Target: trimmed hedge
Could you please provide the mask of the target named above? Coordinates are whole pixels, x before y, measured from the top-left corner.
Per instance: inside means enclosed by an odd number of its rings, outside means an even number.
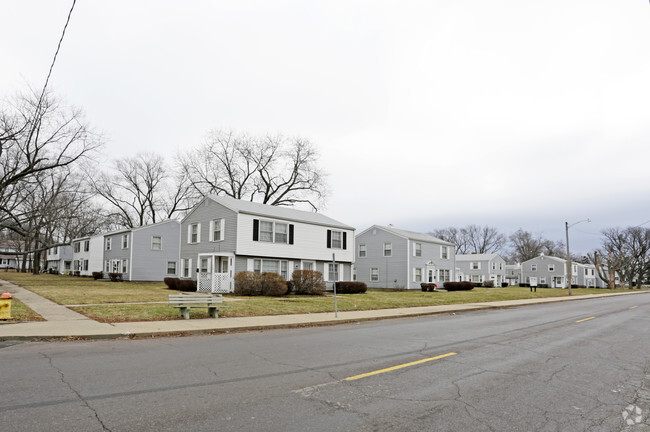
[[[293,285],[295,294],[302,295],[324,295],[326,288],[322,273],[317,271],[309,270],[297,270],[293,272],[291,281]]]
[[[287,281],[283,277],[276,273],[269,272],[261,273],[261,295],[266,296],[275,296],[277,297],[286,295],[288,290]]]
[[[178,278],[165,277],[163,280],[163,282],[167,285],[168,289],[171,289],[176,290],[179,282],[180,282],[180,279]]]
[[[337,293],[344,294],[353,294],[366,293],[367,289],[367,285],[365,283],[361,282],[346,281],[346,282],[335,282]]]
[[[193,280],[189,279],[179,279],[178,281],[175,289],[180,291],[187,292],[196,292],[197,290],[197,282]]]
[[[471,290],[475,287],[475,283],[464,281],[462,282],[445,282],[444,284],[444,288],[448,291],[458,291]]]
[[[488,280],[490,281],[485,281],[483,282],[483,286],[487,288],[494,288],[494,284],[495,284],[493,280]]]
[[[121,282],[123,281],[123,277],[122,273],[114,272],[110,272],[112,273],[108,273],[108,275],[110,279],[110,281],[115,282]]]
[[[103,279],[104,276],[102,271],[98,271],[100,272],[92,272],[92,276],[94,280]]]
[[[235,283],[234,294],[242,296],[254,296],[261,295],[262,279],[261,274],[249,271],[243,271],[235,274]]]
[[[437,284],[433,283],[422,283],[420,284],[422,292],[428,292],[426,291],[433,292],[434,292],[437,287]]]

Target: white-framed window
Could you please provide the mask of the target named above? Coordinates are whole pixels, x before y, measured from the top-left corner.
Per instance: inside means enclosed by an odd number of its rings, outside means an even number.
[[[188,242],[189,244],[193,244],[200,243],[200,228],[201,224],[199,223],[193,223],[188,226]]]
[[[121,264],[122,268],[122,273],[127,273],[128,271],[128,260],[122,260]]]
[[[81,250],[81,242],[75,242],[73,246],[73,249],[74,253],[79,253]]]
[[[392,255],[392,243],[384,243],[383,246],[383,256],[386,257],[391,257]]]
[[[359,257],[366,257],[367,255],[367,245],[365,244],[359,244]]]
[[[414,282],[422,282],[422,268],[414,268],[414,279],[413,277]]]
[[[449,257],[448,250],[448,246],[441,246],[441,259],[448,259]]]
[[[546,278],[544,277],[540,277],[540,284],[546,284]]]
[[[90,251],[89,250],[90,241],[89,240],[85,240],[84,243],[84,251],[86,252]]]
[[[496,270],[496,263],[493,262],[491,266],[492,270]]]
[[[83,262],[83,269],[84,271],[88,271],[88,262],[90,262],[86,259],[82,260]]]
[[[481,268],[480,263],[481,262],[471,262],[471,269],[474,270],[479,270]]]
[[[200,264],[199,269],[200,273],[208,273],[210,270],[209,266],[210,264],[210,259],[206,257],[201,257],[200,260]]]
[[[275,230],[274,231],[274,242],[277,243],[288,243],[288,224],[284,223],[280,223],[276,222],[274,225]]]
[[[128,234],[124,234],[121,238],[121,248],[124,249],[128,249],[129,245],[129,236]]]
[[[269,221],[265,221],[261,220],[259,227],[259,240],[266,242],[273,242],[273,222]]]
[[[342,249],[342,239],[343,235],[342,231],[338,231],[332,230],[331,233],[331,248],[336,249]]]
[[[531,264],[531,271],[536,272],[537,270],[537,264]]]
[[[480,275],[471,275],[471,282],[475,283],[479,283],[482,282],[482,276]]]
[[[111,237],[109,237],[105,239],[105,250],[109,251],[110,249],[111,251]]]
[[[182,277],[189,278],[191,275],[191,273],[192,259],[182,259],[182,266],[183,270]]]
[[[105,263],[105,272],[110,273],[111,271],[110,261],[108,260],[106,260]]]
[[[167,275],[176,275],[176,261],[168,261],[167,264]]]
[[[370,280],[373,281],[378,281],[379,279],[379,269],[377,268],[371,268],[370,275]]]
[[[441,269],[437,272],[439,272],[439,275],[438,280],[441,282],[449,282],[450,280],[450,270],[448,269]]]
[[[154,250],[162,250],[162,237],[160,236],[152,236],[151,243],[151,249]]]
[[[303,261],[302,264],[302,270],[314,270],[315,268],[315,262],[309,261]]]
[[[548,267],[548,271],[550,272],[554,272],[555,270],[555,265],[553,264],[549,264]]]
[[[339,281],[339,263],[328,263],[328,281]]]
[[[421,245],[422,247],[421,243],[417,242],[415,242],[413,246],[414,247],[413,254],[413,255],[417,257],[421,257],[422,254]]]
[[[573,274],[577,274],[578,272],[578,270],[577,265],[572,265],[572,272]]]
[[[225,236],[225,219],[215,219],[210,222],[210,241],[215,242],[224,240]]]
[[[499,263],[499,270],[503,270],[503,263]]]
[[[256,273],[277,273],[287,280],[288,276],[288,261],[284,260],[253,259],[253,271]]]

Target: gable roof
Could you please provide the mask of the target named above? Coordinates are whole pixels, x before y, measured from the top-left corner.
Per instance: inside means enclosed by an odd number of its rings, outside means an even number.
[[[493,259],[496,257],[501,257],[497,254],[463,254],[461,255],[456,255],[456,260],[459,261],[488,261]]]
[[[454,244],[432,236],[427,234],[420,233],[406,230],[398,229],[392,226],[386,226],[374,225],[369,228],[360,234],[360,235],[374,228],[377,228],[407,239],[444,245],[455,247]]]
[[[228,196],[219,196],[211,194],[205,197],[237,213],[248,214],[263,217],[270,217],[280,219],[326,226],[350,230],[355,230],[355,228],[331,218],[321,213],[305,211],[283,206],[275,206],[254,202],[236,199]]]

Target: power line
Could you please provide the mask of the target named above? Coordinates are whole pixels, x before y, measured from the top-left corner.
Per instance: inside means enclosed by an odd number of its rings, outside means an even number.
[[[66,32],[66,30],[70,21],[71,15],[74,9],[77,0],[73,0],[72,5],[70,9],[60,38],[51,64],[46,79],[38,104],[39,106],[43,99],[54,67],[60,48]]]

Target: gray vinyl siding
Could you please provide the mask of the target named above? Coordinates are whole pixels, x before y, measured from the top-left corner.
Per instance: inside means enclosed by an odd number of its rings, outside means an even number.
[[[190,269],[190,278],[196,278],[196,271],[198,264],[198,253],[225,252],[235,254],[237,241],[237,213],[209,199],[205,199],[185,218],[181,224],[180,233],[180,259],[192,259],[192,266]],[[210,241],[210,221],[217,219],[225,219],[225,225],[224,240],[213,242]],[[195,223],[200,223],[200,243],[189,243],[188,234],[188,227]],[[246,270],[246,261],[241,261],[239,256],[235,262],[235,272]],[[179,261],[179,269],[181,265]]]
[[[167,276],[167,265],[168,261],[172,261],[176,262],[176,277],[179,277],[181,271],[179,258],[180,224],[176,221],[170,221],[136,229],[132,232],[131,240],[129,248],[132,248],[132,257],[129,261],[131,280],[138,281],[162,281]],[[161,250],[152,250],[152,237],[161,236]]]
[[[449,270],[449,281],[455,281],[455,248],[452,246],[443,245],[414,240],[409,240],[410,247],[408,252],[410,256],[409,282],[408,289],[420,289],[420,283],[413,280],[414,269],[418,268],[422,269],[422,282],[427,282],[427,269],[434,269],[434,282],[442,287],[443,282],[438,277],[435,273],[440,270]],[[413,253],[413,243],[421,243],[421,257],[416,257]],[[447,255],[449,257],[445,259],[441,258],[442,253],[441,248],[447,246]]]
[[[104,236],[103,251],[103,257],[102,270],[106,273],[106,261],[117,259],[122,260],[128,260],[127,273],[122,275],[125,280],[129,280],[129,271],[132,264],[130,261],[131,241],[132,234],[129,230],[125,232],[113,233]],[[121,249],[121,241],[124,234],[129,235],[129,248],[125,249]],[[111,249],[106,251],[106,241],[110,238],[111,242]],[[121,273],[123,269],[119,269],[118,272]],[[112,272],[111,268],[108,272]]]
[[[538,285],[543,283],[547,284],[550,288],[556,287],[553,283],[553,277],[562,277],[565,285],[565,260],[547,256],[540,256],[524,262],[521,265],[521,283],[529,283],[530,277],[536,277]],[[549,271],[549,264],[555,265],[553,271]],[[533,265],[538,266],[535,271],[531,270]],[[541,281],[543,277],[544,282]]]
[[[355,262],[357,281],[366,283],[369,288],[407,288],[410,277],[408,270],[408,240],[404,238],[375,227],[374,236],[372,228],[356,237]],[[392,243],[392,257],[384,257],[384,243]],[[371,281],[371,268],[377,268],[379,272],[379,281]],[[359,249],[362,244],[366,244],[366,257],[359,257]]]

